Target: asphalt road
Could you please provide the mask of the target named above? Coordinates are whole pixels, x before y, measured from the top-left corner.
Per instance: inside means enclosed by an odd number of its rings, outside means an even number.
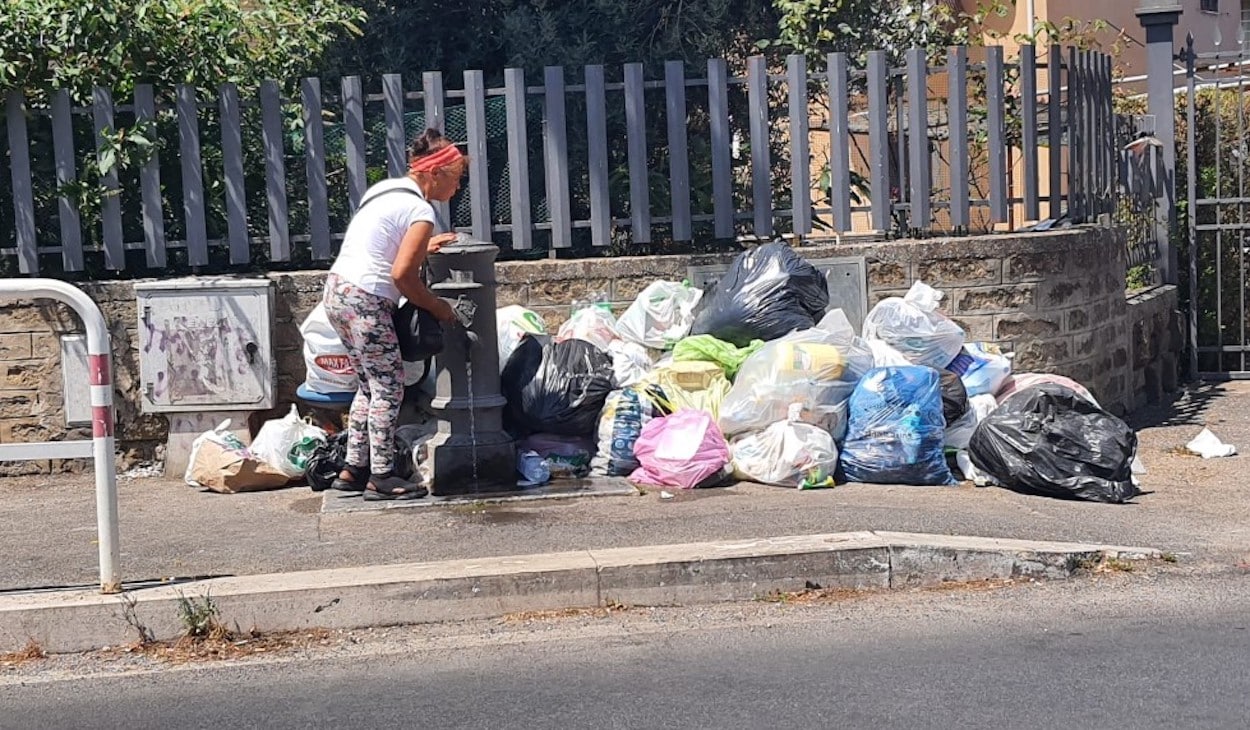
[[[303,728],[764,728],[768,727],[1151,728],[1234,728],[1250,723],[1250,578],[1232,573],[1214,580],[1161,576],[1108,576],[1099,580],[983,591],[904,593],[812,606],[760,604],[628,612],[614,616],[404,628],[363,635],[328,650],[265,663],[101,676],[107,669],[79,661],[71,669],[0,678],[0,726],[7,728]]]

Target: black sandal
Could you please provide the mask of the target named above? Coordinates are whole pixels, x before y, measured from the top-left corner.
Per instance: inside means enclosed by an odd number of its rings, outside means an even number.
[[[393,501],[419,499],[424,497],[428,494],[428,490],[413,483],[395,476],[391,472],[384,475],[375,474],[370,476],[363,495],[365,501]]]
[[[357,467],[349,464],[344,467],[344,471],[348,472],[351,476],[350,480],[342,478],[341,474],[334,479],[329,488],[339,491],[354,492],[362,492],[366,490],[367,486],[367,482],[369,474],[366,467]]]

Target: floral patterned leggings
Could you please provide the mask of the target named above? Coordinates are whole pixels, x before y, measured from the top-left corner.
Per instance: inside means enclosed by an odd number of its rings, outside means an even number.
[[[395,431],[404,393],[404,369],[393,319],[397,305],[392,300],[369,293],[332,273],[327,278],[323,298],[327,318],[341,339],[359,379],[359,388],[350,408],[346,457],[347,464],[359,468],[368,463],[372,474],[387,474],[393,469]]]

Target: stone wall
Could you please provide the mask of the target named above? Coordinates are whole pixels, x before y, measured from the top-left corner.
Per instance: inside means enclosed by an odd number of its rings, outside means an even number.
[[[811,258],[859,256],[866,258],[869,306],[888,296],[902,295],[917,277],[945,291],[944,310],[965,328],[970,339],[999,342],[1016,353],[1016,370],[1061,372],[1087,384],[1106,406],[1121,413],[1149,400],[1157,390],[1174,385],[1175,371],[1159,364],[1160,357],[1174,364],[1179,339],[1174,334],[1175,291],[1126,299],[1124,240],[1115,230],[1084,228],[1045,233],[854,244],[815,240],[801,251]],[[0,442],[58,439],[88,435],[65,429],[57,336],[77,329],[72,315],[60,305],[41,306],[19,302],[0,306],[0,365],[3,369]],[[648,284],[657,279],[683,280],[688,266],[728,262],[732,254],[501,263],[497,270],[499,305],[518,304],[533,308],[554,328],[567,316],[569,301],[605,292],[619,313]],[[122,468],[158,456],[169,427],[164,416],[140,414],[137,345],[137,306],[131,281],[84,284],[112,325]],[[289,405],[304,372],[298,326],[319,300],[324,272],[272,273],[276,291],[273,338],[279,410]],[[31,462],[0,466],[0,474],[41,472],[74,467],[73,463]]]
[[[1127,309],[1131,370],[1129,374],[1129,399],[1126,405],[1130,411],[1162,400],[1166,393],[1174,392],[1177,388],[1184,346],[1181,324],[1182,320],[1178,308],[1178,294],[1175,286],[1167,285],[1136,292],[1128,297]]]

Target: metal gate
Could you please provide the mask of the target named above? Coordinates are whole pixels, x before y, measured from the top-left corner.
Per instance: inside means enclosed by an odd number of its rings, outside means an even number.
[[[1250,328],[1247,317],[1247,233],[1250,229],[1250,137],[1247,132],[1250,102],[1246,97],[1247,73],[1250,69],[1250,54],[1243,45],[1238,51],[1194,54],[1192,36],[1184,53],[1187,66],[1186,125],[1187,165],[1185,170],[1188,206],[1188,323],[1190,334],[1190,371],[1206,379],[1250,379]]]

